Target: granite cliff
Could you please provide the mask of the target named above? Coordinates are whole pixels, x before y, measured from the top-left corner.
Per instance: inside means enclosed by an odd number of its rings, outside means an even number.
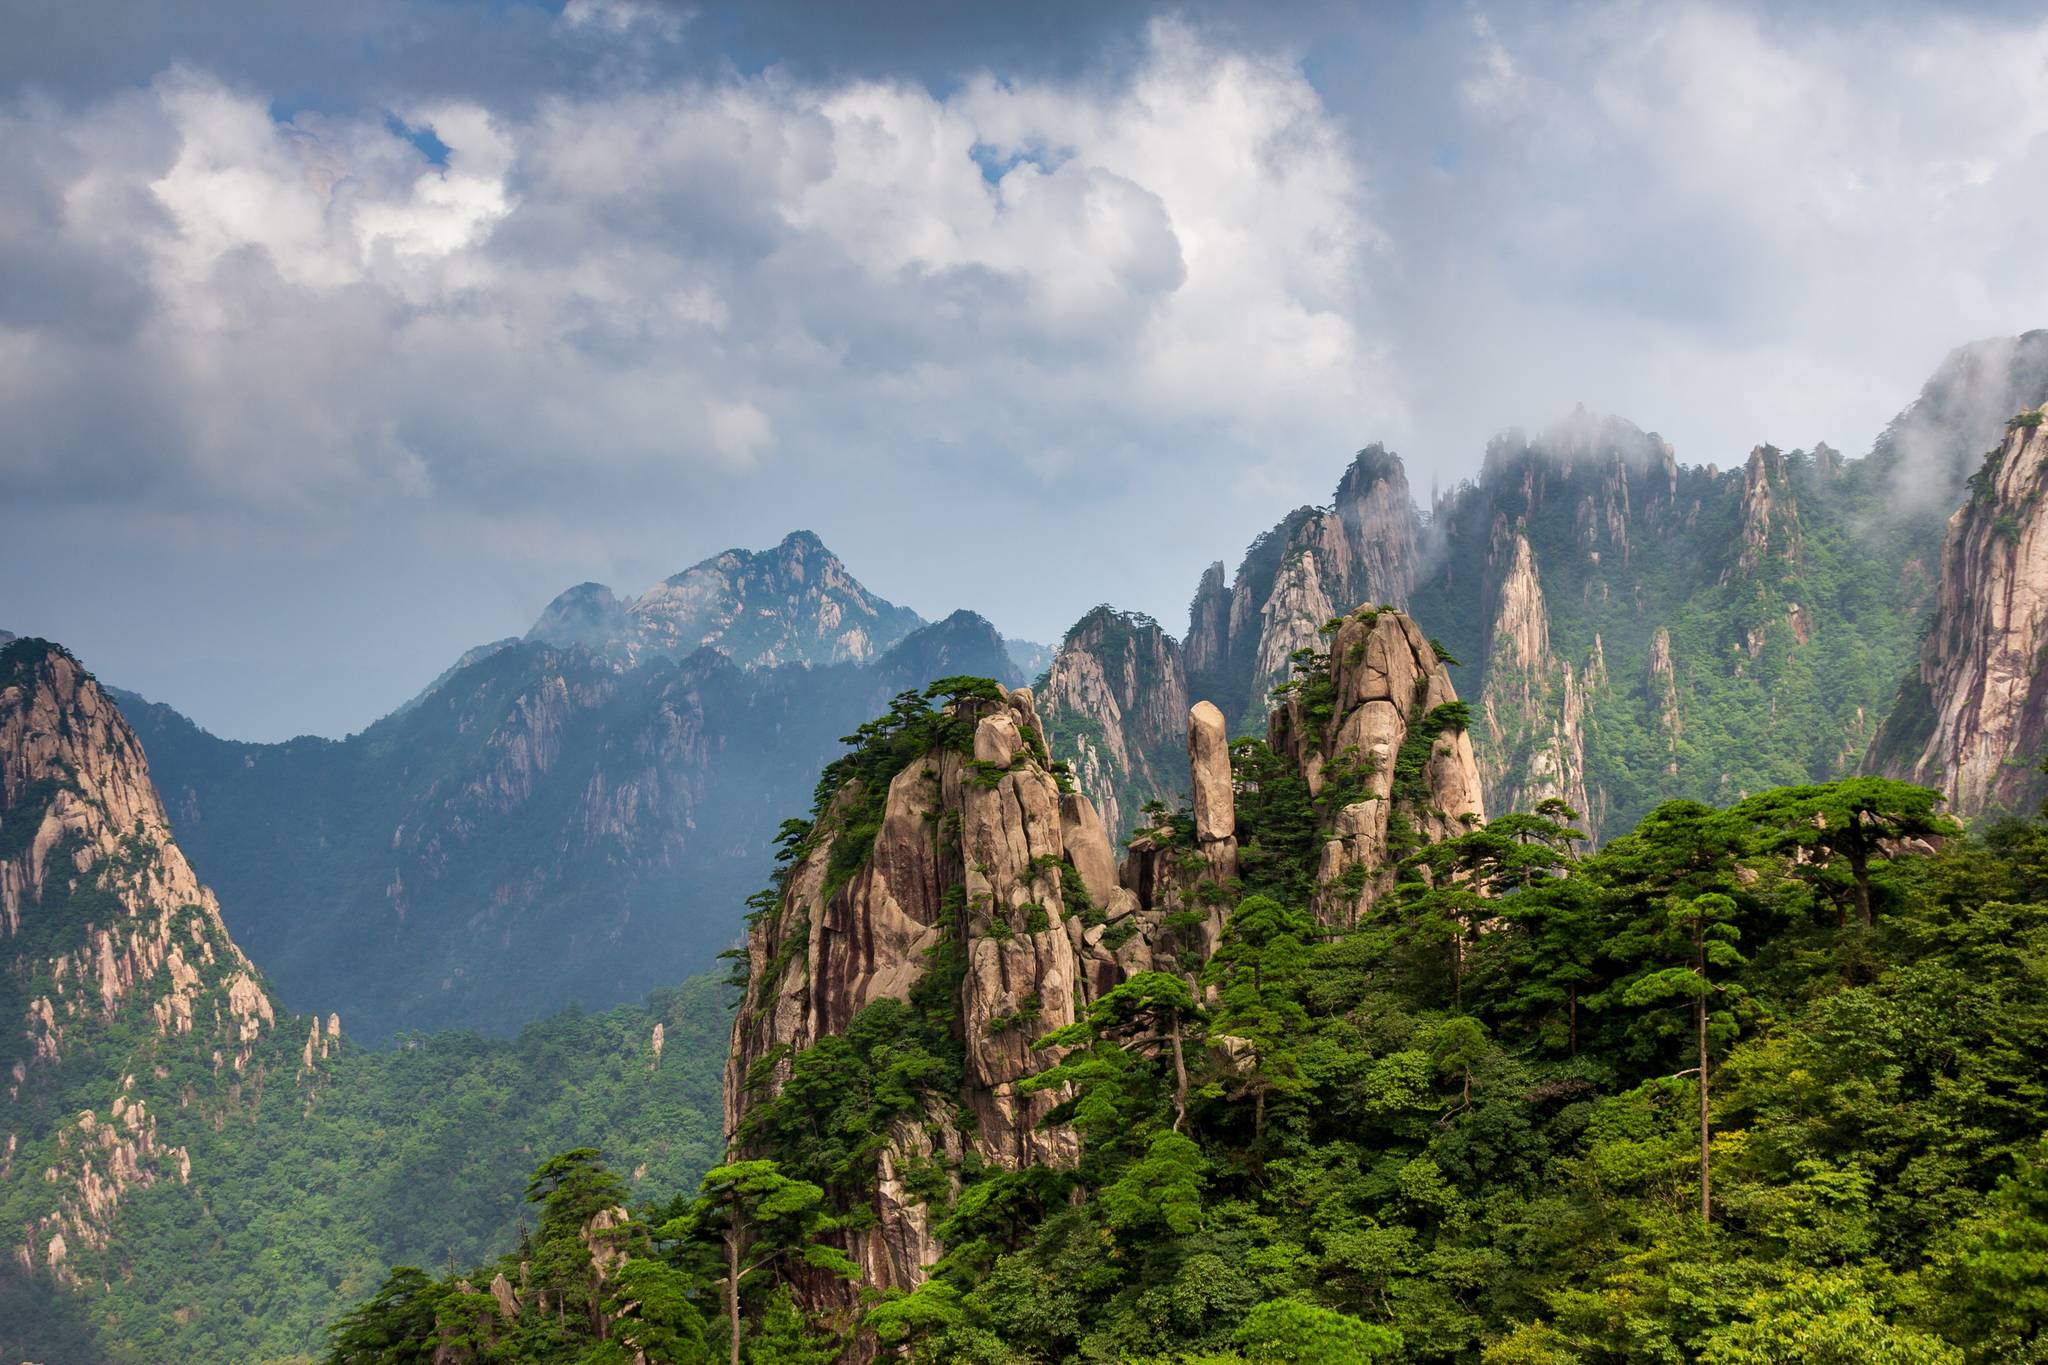
[[[726,1076],[726,1116],[737,1154],[772,1156],[827,1187],[847,1220],[846,1249],[863,1272],[855,1285],[820,1276],[799,1281],[807,1307],[848,1313],[865,1290],[914,1288],[945,1249],[940,1227],[963,1188],[987,1173],[1071,1166],[1079,1144],[1059,1112],[1064,1093],[1033,1081],[1067,1053],[1043,1042],[1124,983],[1153,972],[1192,982],[1218,943],[1243,886],[1239,858],[1283,831],[1262,829],[1253,755],[1234,752],[1220,709],[1206,700],[1181,710],[1188,806],[1143,822],[1119,863],[1098,810],[1050,753],[1036,695],[981,680],[955,679],[861,733],[857,750],[828,771],[813,820],[789,827],[784,865],[750,924],[746,984]],[[1327,924],[1349,924],[1383,892],[1402,854],[1482,819],[1480,780],[1450,677],[1419,628],[1398,610],[1363,610],[1331,624],[1327,648],[1297,661],[1260,751],[1306,789],[1320,847],[1316,909]],[[877,1089],[863,1120],[876,1146],[859,1170],[809,1170],[800,1116],[841,1075]],[[874,1077],[913,1048],[933,1060],[891,1098]]]
[[[1932,623],[1921,645],[1918,661],[1867,760],[1868,769],[1938,788],[1953,813],[1967,818],[1992,813],[2028,814],[2048,789],[2040,765],[2048,746],[2048,676],[2041,667],[2048,640],[2048,437],[2039,408],[2014,417],[2004,438],[1969,483],[1970,499],[1949,519]]]

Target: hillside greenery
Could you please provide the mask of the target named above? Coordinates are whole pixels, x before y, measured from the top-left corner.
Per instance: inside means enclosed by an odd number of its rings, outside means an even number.
[[[7,1128],[22,1140],[0,1171],[0,1220],[17,1229],[49,1207],[41,1171],[63,1159],[54,1139],[82,1110],[107,1111],[129,1076],[155,1119],[159,1146],[184,1147],[192,1160],[189,1183],[169,1172],[125,1190],[107,1251],[74,1242],[66,1264],[84,1283],[60,1292],[41,1266],[29,1275],[10,1257],[0,1273],[0,1354],[9,1360],[127,1363],[308,1361],[322,1346],[326,1324],[348,1304],[375,1290],[394,1262],[451,1268],[516,1245],[531,1217],[508,1178],[558,1149],[598,1145],[617,1163],[630,1190],[685,1189],[720,1158],[723,1142],[719,1085],[730,1020],[723,984],[706,976],[599,1015],[570,1011],[529,1026],[510,1042],[464,1033],[404,1036],[390,1052],[370,1052],[344,1037],[330,1056],[301,1071],[309,1020],[283,1016],[239,1076],[221,1077],[204,1041],[158,1035],[145,1003],[92,1030],[71,1030],[61,1064],[36,1068],[9,1112]],[[650,1043],[657,1023],[665,1036],[658,1066]]]
[[[1559,802],[1418,850],[1355,929],[1320,927],[1304,903],[1306,788],[1269,784],[1247,819],[1274,832],[1248,864],[1222,942],[1194,979],[1141,973],[1044,1040],[1046,1073],[1083,1145],[1074,1168],[974,1169],[913,1183],[948,1251],[916,1293],[867,1298],[858,1329],[920,1362],[1435,1361],[1512,1365],[1656,1361],[1938,1364],[2039,1361],[2048,1343],[2048,823],[2010,822],[1962,835],[1917,787],[1860,779],[1773,790],[1727,806],[1672,800],[1589,856]],[[830,1360],[833,1324],[796,1317],[787,1288],[844,1272],[819,1245],[869,1211],[876,1115],[908,1112],[959,1083],[929,1011],[885,1001],[798,1058],[763,1138],[777,1161],[746,1163],[764,1188],[747,1243],[781,1251],[741,1278],[736,1338],[718,1227],[705,1208],[719,1186],[632,1201],[635,1255],[656,1267],[675,1338],[649,1360]],[[600,1361],[646,1339],[623,1292],[546,1342],[464,1292],[516,1267],[510,1259],[434,1278],[409,1270],[345,1321],[330,1361],[413,1361],[469,1323],[451,1361]],[[1854,835],[1824,817],[1854,810],[1886,837]],[[392,1354],[361,1354],[355,1340],[406,1342]]]
[[[1487,684],[1489,547],[1499,525],[1515,526],[1531,541],[1548,613],[1551,652],[1585,677],[1597,641],[1607,677],[1586,688],[1586,781],[1602,838],[1630,829],[1660,802],[1677,797],[1721,805],[1772,787],[1831,779],[1853,772],[1911,673],[1938,562],[1939,519],[1895,515],[1887,486],[1828,450],[1786,452],[1769,485],[1775,508],[1768,542],[1753,564],[1742,565],[1744,471],[1678,466],[1673,485],[1658,465],[1623,447],[1575,464],[1541,448],[1497,447],[1480,482],[1457,489],[1430,532],[1439,549],[1435,570],[1418,583],[1412,607],[1466,664],[1453,669],[1461,695],[1477,700]],[[1660,630],[1668,634],[1676,725],[1668,724],[1662,683],[1649,672],[1653,642]],[[1591,509],[1610,497],[1629,510],[1626,520],[1594,531]],[[1493,758],[1514,771],[1516,753]]]

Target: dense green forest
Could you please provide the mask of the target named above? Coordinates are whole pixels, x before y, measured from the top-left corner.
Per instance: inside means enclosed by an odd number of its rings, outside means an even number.
[[[1616,439],[1613,464],[1564,462],[1545,449],[1498,443],[1480,485],[1462,487],[1433,531],[1451,548],[1416,589],[1414,610],[1464,663],[1454,668],[1461,694],[1478,701],[1486,685],[1492,609],[1483,565],[1493,529],[1504,520],[1528,537],[1539,569],[1553,655],[1578,669],[1585,693],[1586,782],[1605,838],[1633,827],[1660,801],[1674,796],[1720,804],[1768,787],[1821,780],[1852,772],[1911,670],[1938,564],[1940,522],[1931,515],[1905,519],[1889,511],[1890,485],[1871,459],[1847,464],[1829,450],[1761,453],[1775,515],[1750,564],[1738,562],[1745,548],[1743,471],[1676,465],[1675,480],[1626,441]],[[1630,518],[1596,542],[1584,509],[1607,497],[1631,509]],[[1510,750],[1490,757],[1507,771],[1522,771],[1527,754]],[[1652,668],[1659,646],[1671,672],[1668,684]],[[1521,742],[1541,742],[1547,724]]]
[[[921,1361],[1458,1361],[1500,1365],[1582,1362],[2022,1362],[2048,1351],[2048,825],[2010,821],[1965,835],[1942,820],[1925,790],[1875,779],[1774,789],[1725,808],[1674,800],[1587,857],[1556,802],[1415,851],[1361,924],[1332,930],[1308,914],[1315,821],[1307,789],[1252,739],[1237,742],[1244,875],[1221,943],[1207,961],[1132,976],[1038,1045],[1082,1154],[1073,1168],[910,1173],[948,1250],[923,1287],[806,1324],[789,1294],[843,1272],[832,1233],[870,1220],[882,1128],[958,1082],[959,1029],[942,990],[870,1005],[847,1030],[790,1059],[789,1080],[741,1139],[776,1156],[713,1170],[697,1190],[633,1199],[587,1151],[542,1166],[529,1192],[541,1209],[539,1232],[502,1261],[440,1276],[403,1267],[336,1328],[334,1364],[421,1361],[827,1361],[852,1332]],[[943,944],[928,979],[952,970]]]
[[[46,1277],[21,1275],[11,1258],[0,1272],[0,1348],[8,1361],[277,1361],[309,1359],[340,1309],[376,1288],[391,1263],[461,1266],[516,1242],[529,1215],[507,1177],[561,1148],[603,1142],[637,1191],[683,1188],[718,1160],[723,1143],[718,1079],[729,1027],[723,987],[708,976],[603,1014],[565,1012],[500,1043],[464,1033],[405,1036],[391,1052],[364,1051],[348,1039],[303,1072],[307,1020],[281,1020],[235,1083],[224,1085],[202,1047],[157,1033],[144,1009],[120,1014],[103,1030],[75,1035],[75,1050],[12,1104],[10,1130],[55,1136],[80,1111],[106,1108],[123,1074],[158,1073],[143,1085],[153,1096],[183,1095],[182,1103],[151,1102],[159,1147],[183,1146],[192,1160],[190,1183],[168,1178],[127,1189],[111,1247],[74,1246],[70,1266],[95,1282],[77,1294],[54,1293]],[[50,1140],[26,1140],[0,1170],[0,1221],[19,1229],[46,1199],[36,1174],[62,1158]],[[664,1037],[658,1064],[651,1040],[658,1024]]]

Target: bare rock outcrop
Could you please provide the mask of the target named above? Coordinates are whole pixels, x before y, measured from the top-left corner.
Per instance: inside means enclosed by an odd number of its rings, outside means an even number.
[[[1670,631],[1660,626],[1652,637],[1646,671],[1646,684],[1668,755],[1664,771],[1669,778],[1678,775],[1678,747],[1683,731]]]
[[[1480,759],[1488,805],[1496,811],[1529,810],[1546,799],[1561,799],[1586,819],[1589,834],[1597,837],[1595,796],[1588,791],[1585,774],[1589,681],[1552,651],[1549,615],[1534,553],[1525,534],[1497,525],[1494,554],[1499,570],[1493,601],[1485,679],[1480,698]],[[1605,686],[1605,662],[1597,641],[1587,668]]]
[[[960,700],[953,713],[971,728],[962,747],[941,747],[918,757],[889,779],[872,845],[856,871],[834,876],[838,831],[868,797],[854,784],[838,792],[805,853],[787,870],[779,903],[754,923],[749,936],[750,990],[737,1016],[726,1085],[728,1127],[744,1151],[749,1113],[781,1092],[796,1056],[879,1000],[908,1001],[943,947],[959,965],[951,1001],[965,1052],[961,1092],[917,1123],[893,1130],[882,1161],[873,1228],[851,1235],[848,1250],[877,1288],[914,1286],[934,1253],[927,1222],[900,1172],[938,1152],[1004,1167],[1069,1164],[1078,1152],[1070,1130],[1041,1123],[1059,1097],[1024,1094],[1018,1084],[1055,1060],[1031,1045],[1045,1032],[1069,1022],[1090,984],[1118,971],[1115,954],[1086,933],[1119,896],[1105,827],[1083,794],[1064,790],[1051,765],[1032,693],[1017,688],[998,701]]]
[[[737,1155],[776,1155],[763,1126],[811,1050],[884,1000],[942,1019],[960,1054],[958,1090],[920,1091],[922,1109],[889,1117],[863,1197],[869,1211],[841,1241],[862,1272],[860,1284],[806,1279],[797,1287],[807,1306],[850,1320],[861,1292],[917,1286],[940,1255],[932,1173],[956,1184],[964,1162],[995,1169],[1071,1166],[1080,1150],[1072,1128],[1049,1120],[1064,1094],[1025,1085],[1063,1055],[1038,1043],[1137,972],[1194,973],[1214,950],[1241,891],[1237,783],[1225,713],[1207,701],[1181,712],[1191,806],[1146,823],[1117,865],[1105,825],[1085,792],[1071,789],[1052,760],[1031,692],[993,689],[956,693],[929,733],[940,736],[885,777],[849,778],[833,792],[780,877],[778,897],[749,926],[749,988],[736,1017],[725,1087],[727,1126]],[[1425,635],[1402,611],[1365,609],[1342,620],[1315,673],[1316,694],[1337,699],[1330,725],[1296,688],[1269,718],[1268,744],[1331,801],[1318,911],[1331,923],[1348,922],[1387,884],[1397,855],[1484,818],[1479,776],[1450,677]],[[857,1339],[845,1360],[870,1360],[876,1344]]]
[[[1803,532],[1784,454],[1772,446],[1753,447],[1744,469],[1741,496],[1742,529],[1734,563],[1723,573],[1722,582],[1751,577],[1772,561],[1798,561],[1803,549]]]
[[[2045,791],[2038,760],[2048,739],[2048,673],[2040,666],[2048,640],[2048,429],[2038,410],[2020,415],[1971,483],[1971,499],[1951,517],[1944,542],[1935,618],[1922,644],[1918,666],[1865,761],[1865,769],[1937,787],[1957,815],[1968,818],[1995,811],[2025,812]]]
[[[1134,828],[1142,805],[1156,799],[1171,801],[1185,790],[1179,752],[1188,701],[1186,673],[1180,646],[1149,617],[1099,606],[1067,632],[1048,674],[1041,705],[1053,753],[1070,764],[1075,782],[1095,806],[1112,839],[1121,839]]]
[[[1332,813],[1319,871],[1318,915],[1331,924],[1352,924],[1390,885],[1396,860],[1414,847],[1459,833],[1485,817],[1482,784],[1469,735],[1466,708],[1458,700],[1447,669],[1418,625],[1402,611],[1365,607],[1343,618],[1329,641],[1327,684],[1331,695],[1327,721],[1307,688],[1291,688],[1269,720],[1269,746],[1301,769],[1311,791]]]
[[[1193,788],[1193,809],[1197,839],[1205,843],[1233,838],[1235,833],[1234,795],[1228,734],[1222,711],[1206,700],[1191,707],[1188,729],[1188,749]]]

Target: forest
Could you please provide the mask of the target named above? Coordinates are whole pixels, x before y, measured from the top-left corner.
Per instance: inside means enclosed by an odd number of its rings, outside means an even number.
[[[331,1330],[330,1365],[414,1362],[829,1362],[849,1343],[918,1362],[1434,1361],[1510,1365],[1645,1361],[1883,1363],[2038,1362],[2048,1346],[2048,823],[2007,819],[1965,832],[1940,815],[1931,791],[1874,777],[1772,789],[1725,806],[1670,800],[1593,852],[1555,800],[1407,851],[1390,888],[1353,924],[1312,914],[1318,810],[1304,782],[1253,738],[1234,743],[1242,869],[1216,951],[1127,979],[1036,1044],[1047,1064],[1027,1085],[1062,1097],[1051,1117],[1080,1136],[1074,1165],[903,1172],[947,1250],[923,1285],[806,1319],[795,1292],[854,1275],[838,1235],[870,1222],[884,1129],[959,1085],[961,1038],[945,979],[958,966],[944,943],[907,1001],[882,1000],[789,1062],[788,1080],[696,1187],[632,1197],[597,1149],[571,1149],[540,1164],[527,1188],[536,1224],[504,1257],[460,1270],[402,1266]],[[874,760],[908,724],[868,735]],[[1186,825],[1176,812],[1154,812],[1162,839]]]
[[[12,1118],[28,1131],[58,1131],[62,1117],[105,1105],[106,1075],[149,1065],[187,1103],[156,1105],[157,1142],[184,1148],[196,1169],[218,1179],[140,1183],[126,1193],[119,1239],[106,1249],[74,1245],[72,1262],[100,1283],[92,1296],[52,1293],[48,1281],[0,1270],[0,1337],[11,1361],[307,1361],[322,1345],[328,1320],[379,1285],[394,1261],[455,1268],[516,1240],[529,1217],[511,1176],[554,1149],[602,1139],[646,1188],[666,1189],[695,1178],[720,1152],[716,1072],[726,1044],[722,987],[708,976],[603,1014],[569,1010],[502,1042],[465,1033],[405,1036],[391,1052],[370,1051],[343,1034],[309,1071],[302,1066],[303,1017],[266,1036],[237,1084],[217,1087],[207,1052],[158,1037],[147,1018],[120,1017],[105,1033],[80,1036],[58,1082],[15,1100]],[[0,1215],[19,1228],[39,1211],[40,1181],[0,1185]],[[8,1161],[40,1165],[63,1159],[52,1142],[24,1142]]]

